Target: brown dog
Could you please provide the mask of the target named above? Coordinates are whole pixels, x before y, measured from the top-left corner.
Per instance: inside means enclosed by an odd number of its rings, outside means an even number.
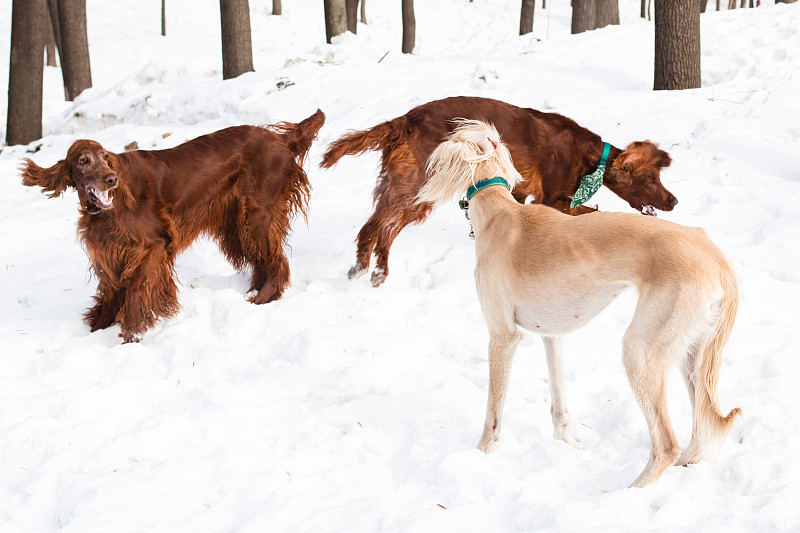
[[[406,225],[423,222],[431,212],[431,205],[415,203],[414,198],[429,178],[424,165],[434,148],[454,130],[456,119],[491,119],[502,136],[522,177],[513,190],[514,197],[523,204],[531,194],[534,201],[573,214],[582,214],[595,210],[582,206],[570,210],[570,203],[583,177],[597,168],[604,146],[601,137],[561,115],[517,107],[497,100],[473,97],[453,97],[424,104],[399,117],[364,131],[349,132],[329,145],[321,163],[324,168],[332,167],[342,156],[359,154],[369,150],[382,150],[382,166],[374,193],[375,210],[358,234],[356,262],[347,275],[352,279],[366,272],[374,249],[377,264],[371,276],[371,283],[377,287],[384,282],[388,274],[388,256],[393,241]],[[669,155],[649,141],[631,143],[624,151],[612,146],[602,183],[641,213],[654,214],[653,208],[670,211],[678,201],[660,182],[660,170],[672,163]]]
[[[251,302],[261,304],[280,298],[290,282],[289,264],[283,249],[290,231],[290,221],[296,213],[306,214],[310,185],[301,165],[325,118],[320,110],[299,124],[281,123],[270,127],[238,126],[208,134],[168,150],[110,153],[95,141],[78,140],[68,150],[66,159],[44,169],[28,159],[22,169],[23,184],[40,187],[52,197],[61,195],[69,186],[77,190],[81,208],[78,230],[99,281],[95,304],[84,316],[92,332],[119,323],[125,343],[136,340],[161,317],[170,317],[179,310],[174,268],[176,257],[202,234],[214,238],[230,262],[238,269],[248,266],[252,269]]]
[[[673,463],[685,465],[698,461],[706,444],[725,438],[740,411],[737,407],[726,416],[720,412],[716,391],[723,349],[729,337],[738,307],[738,291],[735,273],[726,258],[701,229],[684,227],[663,220],[623,213],[597,212],[573,218],[546,206],[518,204],[509,190],[521,179],[495,129],[477,121],[467,121],[429,157],[430,179],[420,191],[417,202],[432,204],[467,192],[469,216],[475,233],[476,257],[475,277],[479,301],[490,333],[489,356],[490,379],[487,412],[479,449],[489,453],[500,434],[503,407],[513,355],[521,338],[519,327],[543,336],[550,378],[554,437],[575,444],[563,396],[563,376],[561,368],[561,337],[589,322],[624,289],[635,287],[640,295],[636,310],[623,339],[623,361],[632,388],[647,421],[651,440],[650,459],[632,486],[643,486],[654,481]],[[665,373],[674,362],[679,362],[693,408],[692,439],[682,455],[667,413]]]

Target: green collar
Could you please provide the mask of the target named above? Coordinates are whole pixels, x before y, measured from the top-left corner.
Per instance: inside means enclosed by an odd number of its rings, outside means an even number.
[[[602,186],[605,169],[610,151],[610,144],[605,141],[601,158],[596,170],[590,174],[586,175],[582,177],[578,188],[573,196],[570,204],[570,208],[574,208],[587,202],[597,191]]]
[[[510,190],[510,187],[508,183],[504,178],[500,177],[493,177],[493,178],[482,180],[468,188],[466,194],[467,202],[479,191],[487,187],[494,185],[502,185],[508,190]]]

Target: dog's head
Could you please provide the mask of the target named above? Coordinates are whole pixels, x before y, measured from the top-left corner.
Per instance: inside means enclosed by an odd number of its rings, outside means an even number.
[[[459,119],[457,129],[431,153],[427,163],[428,180],[417,195],[417,202],[435,202],[449,199],[464,193],[469,187],[479,181],[497,176],[505,178],[511,188],[522,178],[513,165],[509,151],[503,143],[495,127],[480,121]]]
[[[605,178],[604,184],[616,194],[628,202],[630,206],[644,214],[655,215],[654,209],[665,211],[671,211],[678,202],[677,198],[664,187],[660,180],[661,169],[667,167],[671,164],[671,159],[668,153],[658,148],[656,144],[649,141],[637,141],[632,143],[622,152],[617,156]]]
[[[89,140],[78,140],[71,146],[65,159],[48,168],[41,168],[28,158],[22,166],[22,183],[27,186],[38,186],[51,197],[60,196],[69,186],[77,190],[81,205],[88,212],[94,214],[113,208],[113,192],[118,186],[119,178],[112,166],[113,155],[105,150],[99,143]]]

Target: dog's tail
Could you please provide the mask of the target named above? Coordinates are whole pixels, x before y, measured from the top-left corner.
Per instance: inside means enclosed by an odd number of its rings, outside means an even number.
[[[348,131],[340,138],[329,145],[319,166],[323,168],[329,168],[333,166],[345,155],[358,155],[369,150],[379,150],[396,143],[405,132],[405,126],[406,120],[405,115],[382,123],[367,130],[355,131]]]
[[[297,124],[283,122],[273,126],[276,132],[280,133],[285,135],[288,147],[297,161],[298,165],[302,167],[312,144],[325,121],[325,115],[319,108],[314,114]]]
[[[311,186],[303,166],[311,146],[324,122],[326,117],[322,111],[318,109],[314,114],[297,124],[286,122],[281,122],[268,128],[284,136],[288,148],[296,160],[297,167],[293,175],[292,181],[289,185],[288,196],[289,209],[287,214],[290,218],[298,213],[302,214],[307,223],[308,217],[307,212]]]
[[[741,408],[734,408],[726,416],[721,413],[717,398],[717,382],[721,368],[723,348],[729,339],[737,312],[739,298],[737,282],[732,268],[725,258],[719,258],[722,267],[720,280],[724,294],[719,302],[719,318],[711,337],[700,352],[695,375],[695,418],[702,440],[709,442],[721,441],[727,436],[737,416],[741,414]]]

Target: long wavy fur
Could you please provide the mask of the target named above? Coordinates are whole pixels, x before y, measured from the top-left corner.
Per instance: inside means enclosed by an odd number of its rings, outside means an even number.
[[[459,119],[457,129],[433,151],[427,162],[427,168],[429,176],[428,182],[421,188],[417,196],[417,203],[426,202],[437,203],[462,194],[472,185],[481,180],[496,177],[504,177],[511,188],[523,178],[514,167],[509,150],[502,142],[495,126],[476,120]]]

